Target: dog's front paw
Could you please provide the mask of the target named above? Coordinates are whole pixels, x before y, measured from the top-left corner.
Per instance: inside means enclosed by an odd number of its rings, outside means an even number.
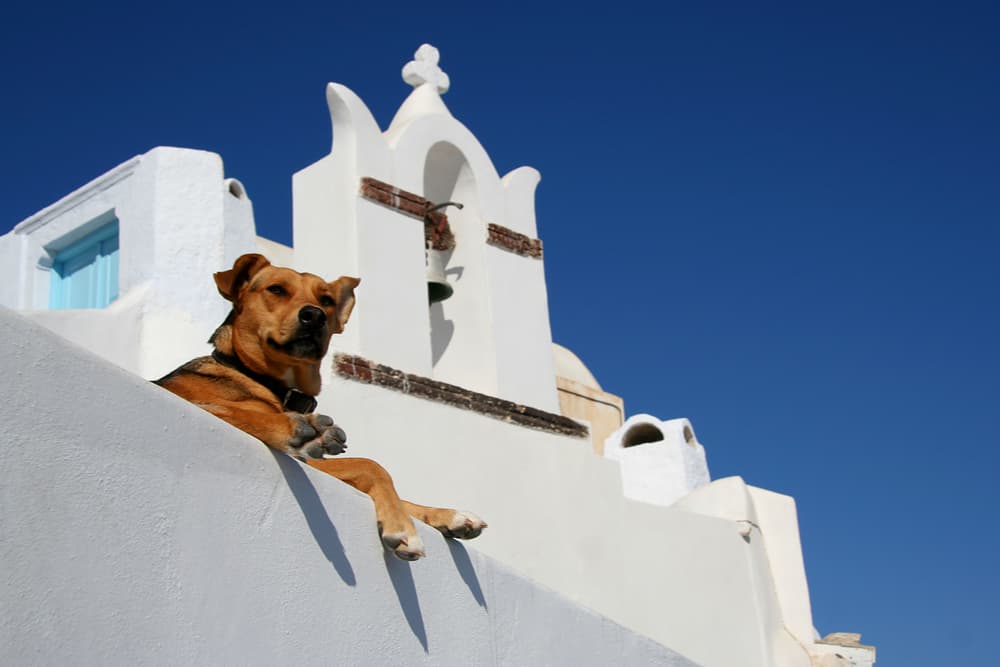
[[[294,432],[288,442],[289,449],[292,453],[312,458],[322,458],[326,455],[334,455],[342,453],[346,450],[347,435],[329,416],[316,413],[305,415],[294,413],[286,413],[292,422]]]
[[[464,540],[469,539],[473,539],[481,534],[488,524],[473,513],[465,511],[455,511],[449,522],[443,526],[436,526],[445,536]]]
[[[417,560],[425,556],[425,549],[422,541],[411,524],[402,529],[395,531],[385,531],[380,529],[380,533],[383,544],[389,550],[399,559],[409,561]]]
[[[343,453],[347,447],[347,435],[329,416],[313,413],[306,416],[317,433],[316,437],[305,445],[306,452],[313,458],[321,458],[325,455],[335,455]]]

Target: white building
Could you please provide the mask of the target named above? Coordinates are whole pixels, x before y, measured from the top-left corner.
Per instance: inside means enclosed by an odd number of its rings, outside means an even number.
[[[793,498],[747,485],[738,477],[710,481],[705,452],[688,420],[636,415],[626,419],[622,399],[604,391],[579,359],[551,340],[542,251],[533,210],[538,171],[525,166],[500,177],[477,137],[449,112],[441,97],[450,85],[434,48],[424,44],[402,73],[414,89],[383,132],[364,103],[346,87],[331,83],[326,90],[334,136],[330,154],[294,175],[294,242],[291,248],[256,236],[251,203],[240,181],[225,178],[220,156],[190,149],[158,148],[130,160],[17,225],[0,240],[0,303],[142,378],[156,378],[208,349],[204,341],[228,311],[210,278],[244,252],[262,252],[275,263],[332,278],[342,274],[361,276],[358,303],[345,333],[333,339],[318,411],[333,415],[350,435],[351,454],[375,457],[393,473],[401,495],[423,503],[470,508],[487,519],[491,527],[468,548],[666,649],[654,659],[715,667],[748,666],[871,665],[876,652],[844,632],[819,640],[813,624]],[[428,304],[428,258],[441,262],[452,297]],[[147,423],[183,406],[167,399]],[[18,610],[10,606],[0,622],[9,624]]]

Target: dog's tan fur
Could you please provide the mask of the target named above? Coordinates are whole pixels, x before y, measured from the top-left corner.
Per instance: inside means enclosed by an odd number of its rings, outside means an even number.
[[[230,270],[214,274],[220,295],[233,303],[233,311],[211,337],[217,355],[195,359],[154,382],[219,417],[276,449],[290,454],[368,494],[373,500],[382,541],[400,558],[412,561],[425,553],[410,516],[422,520],[449,537],[468,539],[478,536],[487,524],[471,513],[419,505],[400,500],[388,473],[377,462],[360,458],[325,458],[346,450],[346,437],[330,418],[316,413],[302,414],[287,411],[280,399],[262,380],[315,397],[320,392],[320,364],[333,334],[342,332],[355,304],[354,290],[361,280],[344,276],[330,283],[314,275],[274,266],[261,254],[242,255]]]

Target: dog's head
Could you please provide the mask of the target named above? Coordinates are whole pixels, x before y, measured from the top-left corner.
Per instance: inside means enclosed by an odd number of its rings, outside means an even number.
[[[315,275],[274,266],[261,254],[247,254],[238,258],[232,269],[214,274],[219,293],[233,304],[232,312],[210,341],[221,351],[239,356],[243,362],[258,372],[272,374],[282,368],[317,365],[326,353],[333,334],[342,332],[355,304],[354,290],[361,281],[356,278],[343,276],[332,282],[327,282]]]

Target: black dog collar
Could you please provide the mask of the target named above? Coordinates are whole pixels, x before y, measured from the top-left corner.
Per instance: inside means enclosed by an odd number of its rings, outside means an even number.
[[[294,388],[289,388],[280,380],[256,372],[250,369],[237,356],[224,354],[217,350],[213,350],[212,356],[217,362],[243,374],[270,390],[279,400],[286,410],[303,414],[308,414],[314,412],[317,406],[316,398]]]

